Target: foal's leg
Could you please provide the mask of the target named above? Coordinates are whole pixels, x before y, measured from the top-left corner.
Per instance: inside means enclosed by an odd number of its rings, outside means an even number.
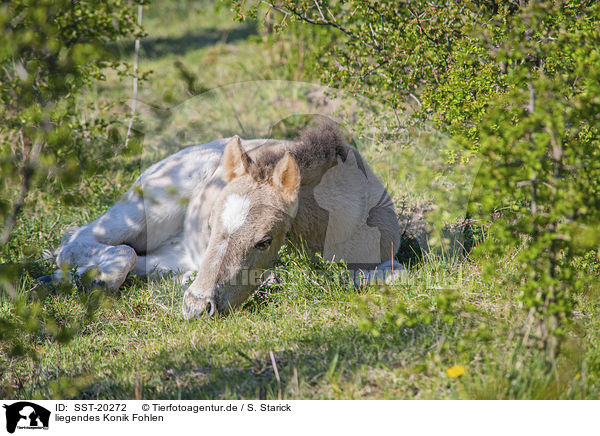
[[[57,265],[61,268],[51,275],[39,278],[43,283],[65,278],[65,273],[70,277],[70,270],[76,266],[75,275],[81,275],[91,270],[98,274],[94,277],[94,282],[110,289],[118,289],[124,281],[128,273],[136,263],[137,255],[132,247],[125,245],[112,246],[100,243],[94,239],[90,228],[86,226],[81,228],[69,238],[68,242],[59,248],[57,255]]]
[[[106,214],[95,221],[77,230],[67,238],[57,252],[57,264],[60,270],[50,278],[60,278],[65,270],[77,267],[76,274],[80,275],[94,269],[97,273],[95,281],[110,289],[118,289],[136,263],[137,257],[135,249],[126,242],[131,241],[140,241],[145,231],[143,207],[138,202],[125,200],[119,202],[109,209]]]
[[[135,251],[132,247],[125,245],[119,245],[117,246],[108,246],[98,257],[98,262],[97,266],[99,273],[97,280],[102,286],[115,290],[121,286],[125,280],[128,274],[132,269],[136,263],[137,259],[137,255]]]
[[[158,253],[158,265],[170,267],[179,266],[169,263],[182,257],[180,253],[172,250],[168,255],[160,256],[164,247],[171,247],[173,242],[182,231],[187,205],[186,199],[216,170],[222,153],[222,140],[218,142],[187,148],[149,167],[137,180],[135,186],[126,193],[124,197],[99,218],[86,226],[79,229],[67,238],[57,252],[57,263],[61,270],[51,277],[60,277],[61,271],[77,266],[77,275],[94,268],[99,272],[98,280],[102,282],[108,287],[116,289],[121,285],[130,271],[135,268],[135,272],[144,272],[141,265],[137,265],[138,253],[142,255],[143,264],[147,265],[148,257]]]
[[[394,260],[384,262],[377,266],[371,269],[357,269],[351,270],[353,273],[353,280],[356,287],[362,288],[371,284],[376,285],[388,285],[402,278],[406,274],[406,270],[404,266]]]
[[[181,234],[173,237],[167,241],[161,246],[150,253],[143,255],[138,255],[137,262],[131,271],[132,274],[139,276],[159,276],[169,272],[174,273],[180,277],[183,285],[192,277],[195,264],[184,246]]]
[[[77,274],[80,275],[91,269],[97,270],[98,274],[96,280],[111,289],[118,289],[131,271],[138,275],[145,275],[156,265],[161,267],[156,273],[189,269],[186,262],[182,265],[177,264],[182,262],[181,247],[177,235],[181,232],[186,205],[174,201],[165,194],[161,202],[146,201],[131,189],[122,200],[118,202],[99,218],[86,226],[79,229],[59,248],[57,255],[57,264],[62,270],[77,266]],[[51,278],[59,278],[62,273],[58,272]],[[146,254],[139,257],[137,253]]]

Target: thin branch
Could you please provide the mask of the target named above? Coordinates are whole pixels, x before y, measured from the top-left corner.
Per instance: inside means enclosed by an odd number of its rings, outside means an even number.
[[[345,34],[349,37],[359,42],[363,45],[380,53],[381,49],[370,44],[354,33],[332,21],[328,21],[321,12],[321,18],[317,20],[299,12],[295,7],[289,10],[284,9],[269,2],[264,0],[257,0],[259,4],[264,4],[282,13],[287,17],[288,15],[293,14],[301,20],[310,24],[334,27]]]
[[[281,386],[281,382],[279,372],[277,366],[276,360],[274,356],[273,351],[269,351],[271,361],[276,379],[278,387],[278,399],[281,400],[282,398]]]
[[[372,35],[372,38],[377,48],[377,50],[380,50],[378,41],[377,41],[375,33],[371,24],[372,23],[369,23],[369,27]]]
[[[529,98],[527,109],[530,113],[533,113],[535,109],[535,95],[534,88],[531,82],[528,82]]]
[[[314,2],[316,6],[319,11],[320,14],[323,21],[327,21],[324,16],[322,11],[317,0],[314,0]]]
[[[330,15],[333,20],[333,21],[337,23],[337,21],[335,17],[329,8],[327,8],[327,11],[329,15]]]
[[[134,76],[133,81],[133,100],[131,110],[131,118],[129,123],[125,141],[125,148],[127,148],[133,124],[135,117],[137,102],[138,86],[138,64],[140,43],[140,39],[138,37],[135,42],[135,48],[134,61],[133,72]],[[138,18],[137,23],[138,27],[141,27],[142,21],[142,12],[143,8],[141,4],[138,7]]]
[[[39,155],[41,151],[41,142],[36,142],[32,147],[29,158],[26,159],[22,168],[22,180],[18,197],[13,204],[12,212],[5,218],[4,227],[0,236],[0,245],[7,244],[18,217],[23,207],[31,186],[32,179],[35,173],[35,169]],[[25,148],[24,141],[22,146]]]
[[[418,14],[414,12],[410,6],[408,8],[409,13],[416,19],[416,23],[418,28],[425,37],[432,42],[438,45],[439,41],[433,38],[429,35],[427,31],[425,31],[421,24],[420,18],[419,18]]]
[[[414,94],[409,92],[408,94],[410,98],[411,97],[419,106],[420,107],[422,107],[422,103],[420,101]]]

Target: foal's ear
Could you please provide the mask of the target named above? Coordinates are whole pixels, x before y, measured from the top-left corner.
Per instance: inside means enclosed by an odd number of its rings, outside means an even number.
[[[284,199],[286,201],[290,203],[296,200],[300,185],[300,172],[297,164],[295,160],[289,152],[286,152],[283,158],[279,161],[274,170],[272,178],[272,185],[279,188]]]
[[[229,182],[234,179],[248,173],[251,163],[251,159],[243,149],[241,143],[239,136],[235,135],[228,142],[225,147],[223,161],[224,170],[225,174],[224,174],[226,182]]]

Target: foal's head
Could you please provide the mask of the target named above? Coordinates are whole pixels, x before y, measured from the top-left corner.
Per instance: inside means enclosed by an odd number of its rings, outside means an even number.
[[[300,174],[296,160],[287,152],[272,165],[253,161],[243,149],[239,137],[235,136],[225,146],[223,161],[224,180],[226,184],[215,204],[209,220],[210,236],[208,246],[196,279],[184,294],[183,311],[186,318],[192,318],[206,312],[212,315],[216,311],[225,312],[243,302],[255,288],[262,273],[272,265],[279,249],[283,243],[291,221],[297,212]]]

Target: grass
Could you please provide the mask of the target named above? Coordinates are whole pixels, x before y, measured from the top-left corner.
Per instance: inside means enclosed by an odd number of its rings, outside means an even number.
[[[259,101],[270,102],[242,112],[231,109],[251,97],[253,89],[243,85],[226,87],[189,102],[194,95],[232,83],[274,79],[311,81],[300,62],[305,35],[282,35],[268,40],[253,23],[234,23],[230,13],[201,2],[162,2],[145,10],[144,21],[149,37],[142,45],[141,69],[154,71],[140,91],[141,117],[146,122],[145,155],[141,160],[114,157],[108,173],[87,178],[73,189],[69,205],[57,199],[50,188],[32,192],[11,240],[0,252],[0,262],[21,264],[0,300],[0,319],[12,328],[12,336],[0,337],[0,398],[195,398],[340,399],[395,398],[411,399],[598,398],[600,367],[600,309],[593,291],[578,296],[575,320],[569,331],[555,369],[547,373],[543,355],[532,342],[524,343],[525,314],[520,310],[516,288],[502,288],[483,280],[478,260],[431,254],[421,263],[410,267],[404,279],[384,288],[357,289],[332,279],[341,267],[323,262],[315,265],[299,250],[287,248],[278,267],[287,274],[285,281],[260,290],[244,307],[228,316],[185,322],[180,311],[182,286],[168,278],[153,282],[129,277],[119,293],[85,292],[73,287],[46,289],[32,279],[49,272],[56,266],[44,256],[43,248],[56,248],[66,227],[85,223],[102,214],[129,186],[148,162],[185,144],[236,133],[253,136],[266,133],[286,103],[274,104],[287,88],[290,94],[306,92],[306,88],[276,85],[264,87]],[[83,116],[95,117],[94,108],[102,103],[130,98],[130,83],[111,75],[81,99]],[[397,204],[411,191],[379,161],[374,167],[387,184]],[[445,370],[455,365],[465,366],[465,374],[454,379]],[[366,144],[363,152],[373,160],[380,158],[380,151]],[[115,47],[125,56],[132,54],[132,42]],[[127,106],[118,104],[113,110],[126,120]],[[319,270],[330,270],[331,276],[318,275]],[[162,112],[168,112],[167,122],[161,123]],[[311,109],[300,104],[295,113]],[[23,354],[12,358],[16,346]],[[204,110],[190,114],[190,108]]]
[[[324,398],[331,399],[386,398],[436,399],[443,398],[593,398],[597,395],[596,374],[584,363],[598,361],[598,346],[588,349],[585,337],[573,337],[554,374],[545,374],[540,353],[519,345],[518,326],[523,319],[512,298],[485,287],[474,264],[449,264],[432,258],[390,288],[358,290],[318,275],[315,271],[338,266],[313,264],[300,252],[290,252],[281,268],[289,272],[286,282],[258,293],[244,308],[226,317],[206,318],[191,322],[183,320],[180,310],[181,286],[170,280],[149,282],[129,278],[119,295],[103,295],[95,315],[81,324],[86,308],[80,292],[46,295],[42,311],[65,326],[75,326],[80,333],[68,344],[60,344],[44,333],[31,334],[25,341],[34,348],[37,359],[9,359],[2,375],[2,387],[5,397],[40,398],[272,398]],[[441,309],[439,297],[448,288],[457,292],[457,303],[449,309]],[[444,372],[453,365],[465,366],[467,374],[457,379],[448,378]],[[276,379],[270,353],[274,356],[280,379]],[[1,310],[6,314],[10,307],[5,301]],[[595,326],[580,325],[585,332]]]

